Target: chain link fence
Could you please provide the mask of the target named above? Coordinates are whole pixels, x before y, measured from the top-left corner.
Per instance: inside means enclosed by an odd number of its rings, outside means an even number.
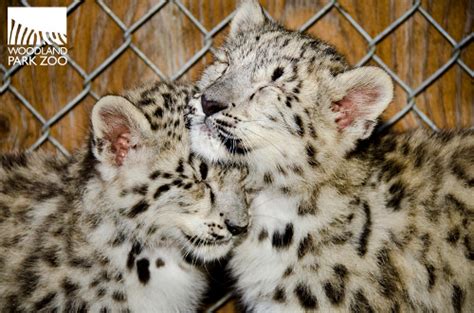
[[[12,93],[42,126],[41,135],[29,149],[30,151],[35,150],[48,141],[52,144],[63,154],[69,155],[69,151],[56,139],[51,134],[51,127],[78,105],[80,104],[82,99],[89,95],[98,100],[99,96],[91,88],[91,82],[97,77],[129,48],[162,80],[177,80],[187,72],[191,67],[208,53],[213,51],[213,39],[231,20],[234,14],[230,14],[212,29],[206,29],[200,22],[180,0],[161,0],[140,18],[128,27],[103,0],[97,0],[97,4],[116,24],[123,32],[123,43],[98,66],[90,72],[86,72],[82,67],[69,56],[66,56],[68,60],[68,66],[72,67],[83,79],[83,90],[73,99],[62,107],[55,115],[48,119],[38,112],[35,108],[11,83],[11,79],[20,69],[23,65],[15,65],[8,69],[0,64],[2,83],[0,87],[0,95],[8,91]],[[407,96],[406,105],[396,114],[380,126],[378,130],[383,130],[391,126],[411,111],[435,131],[439,130],[434,122],[417,107],[416,97],[423,92],[455,64],[456,64],[472,78],[473,70],[460,58],[462,49],[468,46],[474,36],[472,32],[459,41],[455,40],[423,7],[420,0],[415,1],[408,10],[375,36],[371,36],[364,29],[341,5],[338,1],[333,0],[317,12],[300,27],[301,32],[307,30],[332,10],[337,10],[364,39],[367,44],[366,54],[355,66],[360,66],[372,61],[382,67],[403,90]],[[450,59],[430,76],[417,86],[410,86],[405,82],[376,54],[377,46],[382,40],[393,32],[417,12],[420,13],[442,36],[452,47],[452,55]],[[198,51],[178,70],[170,76],[165,75],[138,46],[132,42],[132,35],[151,19],[156,14],[166,6],[175,5],[194,25],[202,35],[203,47]],[[82,1],[75,1],[67,7],[68,16],[84,2]],[[22,5],[30,6],[27,0],[21,0]],[[267,17],[272,18],[268,13]]]

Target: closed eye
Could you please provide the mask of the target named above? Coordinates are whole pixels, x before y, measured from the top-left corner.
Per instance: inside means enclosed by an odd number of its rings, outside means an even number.
[[[283,92],[283,91],[279,86],[271,85],[264,85],[266,86],[259,87],[256,92],[255,92],[250,96],[249,100],[253,100],[254,96],[264,90],[267,91],[272,91],[278,94],[284,93]]]
[[[230,64],[229,63],[230,58],[228,52],[224,50],[214,50],[213,53],[214,61],[217,62],[226,64]]]
[[[216,71],[219,75],[218,79],[219,78],[222,77],[227,71],[228,67],[229,69],[229,64],[226,62],[222,62],[218,60],[217,59],[214,64]]]
[[[267,85],[260,87],[258,90],[259,92],[263,90],[267,90],[272,91],[278,93],[283,93],[283,92],[282,88],[276,85]]]
[[[219,67],[219,70],[223,69],[223,71],[227,70],[228,66],[229,68],[229,63],[220,61],[216,61],[215,64],[215,65]]]

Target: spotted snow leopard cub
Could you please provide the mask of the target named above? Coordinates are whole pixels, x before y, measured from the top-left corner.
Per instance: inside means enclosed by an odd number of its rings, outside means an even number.
[[[185,104],[193,91],[191,87],[157,83],[140,88],[121,96],[107,96],[99,100],[92,112],[92,130],[89,145],[71,158],[54,158],[38,153],[0,156],[0,307],[3,312],[194,312],[207,285],[206,279],[200,269],[187,262],[185,257],[207,261],[224,257],[232,246],[235,235],[243,231],[247,221],[240,191],[234,189],[240,178],[240,173],[231,169],[216,169],[201,161],[190,152],[184,117]]]
[[[192,101],[195,110],[191,128],[191,146],[198,154],[212,161],[238,163],[248,168],[246,187],[250,193],[251,226],[245,240],[233,250],[230,269],[236,279],[236,290],[247,310],[258,312],[472,312],[474,305],[474,130],[435,133],[417,132],[369,139],[377,119],[392,99],[392,83],[387,74],[375,67],[350,68],[339,53],[327,44],[303,34],[287,30],[266,19],[257,1],[245,1],[238,10],[232,22],[229,36],[217,55],[215,63],[206,70],[199,85],[203,96]]]

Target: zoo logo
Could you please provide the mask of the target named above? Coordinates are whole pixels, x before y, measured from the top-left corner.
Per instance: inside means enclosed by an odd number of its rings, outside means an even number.
[[[9,65],[19,64],[20,65],[63,65],[67,64],[67,59],[65,56],[67,53],[67,7],[8,7],[7,40],[9,54],[8,61]]]
[[[12,19],[11,21],[11,29],[9,30],[8,41],[8,45],[39,45],[43,42],[52,45],[65,45],[67,42],[67,35],[62,33],[56,32],[45,32],[38,30],[30,29],[26,27]]]
[[[67,9],[64,7],[8,7],[8,45],[39,45],[43,42],[52,45],[65,45],[67,42]]]

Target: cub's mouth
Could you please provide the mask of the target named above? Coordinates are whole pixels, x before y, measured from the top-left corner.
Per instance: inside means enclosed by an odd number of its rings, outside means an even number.
[[[217,132],[212,125],[212,123],[208,118],[202,117],[203,118],[199,118],[203,121],[194,121],[194,125],[201,134],[201,135],[206,136],[210,138],[217,138],[218,135]],[[199,119],[197,118],[194,120],[198,120]]]
[[[198,116],[193,124],[191,129],[192,137],[191,141],[193,146],[198,147],[197,149],[206,147],[215,151],[222,151],[222,153],[226,153],[232,155],[245,155],[252,150],[246,145],[241,137],[236,134],[236,126],[229,126],[231,124],[221,119]],[[214,155],[219,155],[219,152],[215,152]]]
[[[227,239],[222,236],[216,236],[215,239],[211,239],[199,238],[201,237],[197,235],[193,236],[190,236],[183,233],[185,237],[190,243],[191,244],[195,246],[206,245],[220,245],[225,244],[232,241],[232,237]]]
[[[197,235],[189,235],[182,231],[183,241],[183,253],[185,258],[188,259],[193,260],[198,263],[203,262],[211,262],[224,257],[228,254],[233,245],[234,240],[231,236],[227,238],[223,236],[213,236],[205,237]]]
[[[235,127],[225,121],[220,119],[214,119],[207,123],[208,117],[205,122],[209,130],[215,134],[215,136],[226,149],[230,154],[245,155],[248,151],[241,138],[235,134],[236,125]]]

